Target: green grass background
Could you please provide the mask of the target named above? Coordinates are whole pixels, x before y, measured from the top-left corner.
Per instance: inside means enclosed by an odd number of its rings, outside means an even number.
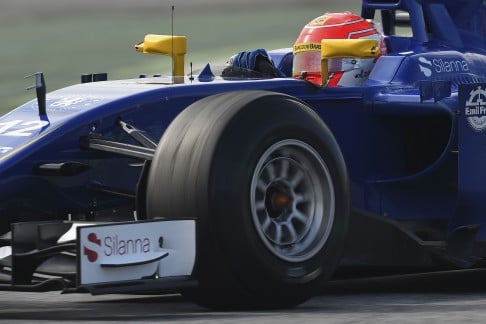
[[[33,80],[24,80],[24,76],[39,71],[45,72],[48,92],[80,81],[81,73],[108,72],[111,79],[133,78],[142,73],[157,73],[170,71],[170,59],[153,55],[145,55],[135,52],[133,45],[143,40],[144,35],[148,33],[171,34],[171,3],[162,3],[159,10],[137,8],[97,11],[95,2],[91,11],[71,9],[68,2],[64,0],[62,8],[54,7],[50,14],[32,15],[27,7],[13,17],[4,12],[0,20],[0,115],[35,97],[35,92],[24,90]],[[292,46],[301,29],[308,21],[322,13],[346,9],[359,13],[360,1],[311,1],[303,4],[296,0],[295,4],[269,5],[235,5],[228,1],[225,5],[193,6],[187,5],[175,8],[174,33],[188,36],[188,53],[186,57],[186,66],[192,61],[195,69],[209,62],[224,63],[226,58],[239,51],[261,47],[269,49]],[[0,12],[2,9],[2,2],[7,0],[0,0]]]

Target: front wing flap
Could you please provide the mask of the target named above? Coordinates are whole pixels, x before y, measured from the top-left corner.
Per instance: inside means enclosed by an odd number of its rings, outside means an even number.
[[[181,220],[159,220],[112,223],[45,222],[37,223],[20,223],[12,224],[12,233],[3,240],[12,244],[1,248],[3,253],[0,257],[0,269],[3,274],[0,290],[44,291],[71,288],[86,290],[94,294],[153,291],[163,292],[167,290],[173,291],[198,284],[191,277],[196,257],[196,221],[191,219]]]
[[[77,227],[78,285],[83,286],[103,283],[151,278],[162,278],[180,276],[190,276],[194,265],[196,253],[195,232],[195,220],[178,220],[166,221],[159,220],[155,221],[149,221]]]

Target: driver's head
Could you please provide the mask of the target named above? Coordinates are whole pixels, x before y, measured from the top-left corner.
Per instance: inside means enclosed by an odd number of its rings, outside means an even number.
[[[381,49],[381,53],[384,54],[386,50],[381,32],[376,28],[375,24],[360,17],[350,12],[342,13],[327,13],[310,21],[302,30],[294,45],[293,50],[294,55],[293,64],[293,76],[299,78],[304,78],[313,83],[320,85],[322,81],[321,74],[321,39],[375,39],[379,42]],[[370,73],[376,59],[367,59],[346,58],[342,59],[330,59],[328,65],[329,75],[328,86],[343,86],[358,85],[365,81]]]

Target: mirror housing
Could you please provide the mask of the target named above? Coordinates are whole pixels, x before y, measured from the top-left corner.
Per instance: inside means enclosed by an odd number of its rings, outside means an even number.
[[[144,41],[134,46],[137,52],[140,52],[146,54],[159,54],[172,57],[173,62],[172,67],[172,76],[177,77],[184,76],[184,60],[187,49],[187,38],[183,36],[159,35],[151,34],[145,35]]]
[[[323,39],[321,42],[321,64],[322,86],[327,85],[328,75],[328,59],[335,58],[374,58],[380,54],[380,48],[377,40],[371,39]]]

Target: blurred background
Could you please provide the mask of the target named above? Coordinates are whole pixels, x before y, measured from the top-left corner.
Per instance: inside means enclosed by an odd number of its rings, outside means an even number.
[[[79,82],[82,73],[107,72],[109,79],[135,78],[140,74],[166,73],[170,71],[170,59],[153,55],[145,55],[135,52],[133,45],[142,41],[145,34],[171,34],[172,5],[174,5],[174,34],[188,36],[188,53],[186,57],[186,66],[193,62],[194,70],[209,62],[221,65],[232,55],[238,51],[259,48],[273,49],[292,46],[302,27],[310,20],[326,12],[349,10],[360,14],[360,0],[354,0],[163,0],[0,0],[0,115],[35,97],[35,91],[25,91],[26,87],[32,83],[32,79],[26,80],[24,76],[37,72],[44,72],[48,92]]]

